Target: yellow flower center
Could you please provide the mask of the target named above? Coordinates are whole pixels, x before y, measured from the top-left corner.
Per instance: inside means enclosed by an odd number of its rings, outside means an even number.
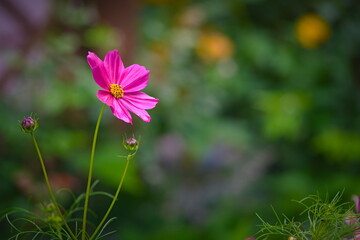
[[[120,98],[123,97],[124,93],[124,92],[121,86],[117,84],[111,84],[110,87],[110,91],[112,95],[116,98]]]

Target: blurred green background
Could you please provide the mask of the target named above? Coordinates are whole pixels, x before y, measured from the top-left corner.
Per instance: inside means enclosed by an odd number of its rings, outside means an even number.
[[[149,111],[152,118],[151,123],[145,123],[135,116],[134,126],[121,122],[107,109],[101,126],[95,162],[95,179],[101,180],[97,189],[114,192],[121,175],[124,160],[116,156],[123,154],[122,141],[125,135],[141,138],[141,146],[128,174],[119,200],[112,214],[118,218],[110,227],[118,231],[106,239],[141,240],[183,239],[234,240],[253,236],[259,223],[255,213],[270,221],[275,220],[270,205],[290,216],[297,216],[302,209],[293,201],[317,192],[333,194],[344,190],[344,201],[349,201],[351,195],[360,193],[360,2],[356,0],[283,1],[279,0],[118,0],[87,1],[43,0],[1,0],[0,5],[0,120],[0,210],[15,206],[37,210],[37,204],[46,201],[47,194],[37,156],[30,137],[19,130],[18,121],[33,112],[38,114],[40,126],[36,134],[46,162],[52,184],[56,188],[69,188],[77,194],[84,192],[93,131],[101,105],[95,94],[98,87],[94,82],[86,59],[87,51],[92,51],[103,58],[107,51],[118,49],[126,66],[136,63],[145,66],[151,71],[149,84],[145,92],[161,100],[156,108]],[[91,200],[90,207],[102,217],[110,200],[99,197]],[[11,229],[5,220],[0,225],[1,239],[8,239]],[[67,205],[71,199],[63,196],[62,202]]]

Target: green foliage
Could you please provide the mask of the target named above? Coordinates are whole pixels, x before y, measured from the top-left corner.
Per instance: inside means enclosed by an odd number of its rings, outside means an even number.
[[[72,239],[64,225],[61,218],[57,214],[56,209],[52,203],[48,204],[40,205],[37,210],[30,210],[22,208],[12,208],[4,211],[3,215],[0,219],[1,222],[5,218],[14,232],[9,239],[56,239],[61,240],[68,239]],[[85,193],[81,194],[77,196],[68,189],[63,189],[58,192],[58,195],[70,195],[72,199],[72,203],[66,211],[61,205],[60,208],[64,210],[64,216],[65,220],[74,230],[74,236],[80,236],[81,234],[80,226],[82,221],[81,216],[83,212],[83,202],[85,198]],[[99,181],[95,181],[92,185],[90,195],[91,198],[102,197],[112,199],[115,197],[107,192],[99,191],[95,191],[95,188]],[[107,226],[116,219],[114,217],[107,220],[100,230],[94,240],[100,239],[115,232],[116,231],[106,231]],[[93,210],[89,209],[89,211],[93,217],[97,216]],[[87,223],[93,228],[96,226],[91,222]]]
[[[329,199],[327,195],[323,200],[319,195],[311,195],[297,202],[304,208],[300,215],[300,219],[290,218],[285,215],[281,217],[274,211],[277,220],[277,224],[272,224],[265,221],[258,215],[262,223],[260,226],[261,230],[259,232],[259,239],[278,239],[280,235],[286,238],[293,237],[299,240],[306,240],[310,239],[315,240],[325,240],[342,239],[351,235],[358,226],[357,222],[353,227],[347,224],[345,220],[354,219],[358,216],[349,211],[354,207],[349,203],[341,203],[341,194],[338,193],[333,199]]]
[[[111,26],[107,25],[96,25],[91,28],[87,29],[87,30],[84,34],[86,42],[84,43],[90,47],[94,47],[95,48],[103,46],[101,50],[105,52],[109,50],[110,49],[114,49],[118,47],[121,41],[116,32]]]
[[[263,116],[264,134],[271,139],[275,139],[280,137],[293,138],[301,135],[301,131],[303,127],[303,117],[304,113],[308,107],[309,98],[307,97],[305,93],[294,93],[289,91],[277,93],[275,92],[259,94],[256,104],[260,111],[263,112]]]
[[[340,161],[356,161],[360,155],[360,134],[339,129],[327,128],[324,132],[319,134],[314,140],[314,146],[316,150],[326,155],[329,160]]]

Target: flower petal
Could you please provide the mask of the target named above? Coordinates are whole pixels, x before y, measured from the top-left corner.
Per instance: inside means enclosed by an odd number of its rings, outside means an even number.
[[[89,64],[92,69],[92,71],[93,77],[96,83],[102,88],[106,90],[110,89],[109,88],[109,79],[108,74],[104,66],[104,64],[94,53],[90,52],[88,53],[87,59]]]
[[[130,103],[136,107],[142,109],[151,109],[155,107],[159,100],[159,99],[154,98],[142,92],[136,91],[138,92],[133,92],[127,93],[122,97],[125,99]]]
[[[123,63],[119,55],[118,54],[118,50],[114,50],[107,53],[104,60],[104,64],[109,76],[110,83],[112,83],[119,84],[121,71],[123,71],[124,67]]]
[[[99,65],[100,63],[101,65],[102,61],[98,56],[97,58],[97,55],[89,51],[88,54],[87,59],[88,63],[92,69],[93,68],[98,67]]]
[[[139,108],[133,105],[125,99],[123,98],[119,99],[125,108],[134,113],[138,116],[145,122],[150,122],[151,118],[149,114],[148,114],[146,110],[142,109]]]
[[[130,92],[139,91],[143,89],[147,86],[148,82],[148,78],[150,71],[145,69],[145,67],[135,64],[124,69],[122,73],[121,80],[119,84],[121,85],[125,92]]]
[[[132,118],[129,112],[128,111],[122,104],[119,100],[114,98],[113,105],[114,106],[110,107],[111,110],[115,117],[116,117],[124,121],[124,122],[132,124]]]
[[[107,105],[112,107],[113,105],[114,98],[112,94],[110,92],[102,90],[100,90],[97,92],[97,96],[99,100]]]

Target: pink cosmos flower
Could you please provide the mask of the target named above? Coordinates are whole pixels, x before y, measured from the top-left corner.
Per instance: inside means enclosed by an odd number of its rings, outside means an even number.
[[[140,91],[146,87],[148,83],[148,77],[150,72],[145,67],[135,64],[125,68],[117,50],[114,50],[107,53],[103,61],[91,52],[88,53],[87,60],[92,70],[92,72],[95,82],[104,90],[100,90],[96,93],[99,100],[108,105],[115,116],[127,123],[132,124],[132,118],[129,112],[130,111],[136,114],[145,122],[150,122],[151,118],[146,110],[154,108],[159,100],[152,97]]]
[[[349,212],[347,217],[345,220],[346,224],[347,224],[354,227],[355,229],[353,233],[354,237],[354,238],[349,239],[347,238],[342,239],[345,240],[360,240],[360,229],[359,224],[360,226],[360,220],[358,216],[358,215],[360,212],[360,196],[353,196],[352,199],[355,203],[355,215],[353,212]]]

